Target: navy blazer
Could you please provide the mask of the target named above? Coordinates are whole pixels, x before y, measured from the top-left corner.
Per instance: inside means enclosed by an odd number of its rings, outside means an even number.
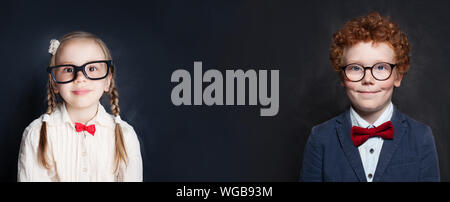
[[[394,109],[391,121],[394,127],[394,137],[392,141],[385,138],[374,175],[373,182],[382,181],[440,181],[439,167],[438,158],[433,135],[429,126],[414,120],[399,111],[394,107]],[[334,118],[312,128],[312,130],[305,147],[304,156],[300,179],[302,181],[315,181],[366,182],[367,180],[360,156],[358,148],[354,146],[350,136],[351,127],[350,112],[348,109],[347,111]]]

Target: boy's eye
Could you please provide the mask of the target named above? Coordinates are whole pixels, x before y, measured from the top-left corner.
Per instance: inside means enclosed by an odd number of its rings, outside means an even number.
[[[381,65],[376,68],[378,70],[384,70],[385,68],[385,67]]]
[[[357,71],[361,70],[361,67],[357,66],[352,66],[351,69],[353,71]]]

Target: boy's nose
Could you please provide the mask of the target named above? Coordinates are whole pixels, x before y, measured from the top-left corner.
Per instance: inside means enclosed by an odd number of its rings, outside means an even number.
[[[371,71],[371,69],[365,69],[365,74],[362,80],[362,83],[365,84],[373,84],[375,79],[372,74]]]

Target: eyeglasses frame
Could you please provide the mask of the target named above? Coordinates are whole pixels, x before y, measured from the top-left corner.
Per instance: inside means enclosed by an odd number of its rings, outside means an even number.
[[[113,60],[97,60],[95,61],[91,61],[84,64],[80,66],[78,66],[71,64],[67,64],[52,66],[47,67],[47,72],[50,73],[53,81],[58,84],[64,84],[69,83],[73,81],[77,78],[78,74],[78,71],[82,71],[85,77],[91,80],[100,80],[105,78],[109,75],[110,67],[112,72],[114,68]],[[107,67],[107,72],[105,76],[98,78],[92,78],[88,76],[85,70],[85,67],[90,64],[95,63],[99,63],[101,62],[106,63]],[[74,67],[75,72],[74,74],[74,78],[68,81],[62,81],[64,82],[58,81],[56,80],[55,76],[52,71],[53,69],[61,67],[66,67],[64,66],[69,66]]]

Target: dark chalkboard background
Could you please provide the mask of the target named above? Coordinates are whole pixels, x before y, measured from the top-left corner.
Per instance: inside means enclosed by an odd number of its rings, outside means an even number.
[[[17,172],[17,158],[22,132],[27,125],[46,110],[45,98],[46,68],[49,58],[47,51],[50,39],[62,37],[67,32],[78,30],[91,32],[101,37],[111,49],[117,66],[117,79],[122,117],[133,125],[141,141],[145,181],[297,181],[301,167],[303,147],[312,127],[337,115],[347,108],[349,104],[337,76],[330,67],[328,51],[332,33],[353,17],[364,15],[373,10],[389,16],[407,33],[412,47],[410,71],[399,88],[395,90],[393,101],[398,108],[413,118],[430,125],[433,130],[439,155],[442,181],[450,181],[450,126],[450,66],[450,3],[446,1],[383,1],[363,0],[341,1],[330,0],[310,1],[122,1],[15,1],[3,1],[0,10],[0,52],[2,77],[0,81],[1,106],[0,129],[0,181],[15,181]],[[172,72],[180,68],[193,72],[193,61],[203,61],[203,70],[217,69],[223,72],[227,69],[280,69],[280,102],[279,115],[272,117],[259,117],[260,106],[174,106],[170,98],[171,90],[176,85],[170,82]]]

